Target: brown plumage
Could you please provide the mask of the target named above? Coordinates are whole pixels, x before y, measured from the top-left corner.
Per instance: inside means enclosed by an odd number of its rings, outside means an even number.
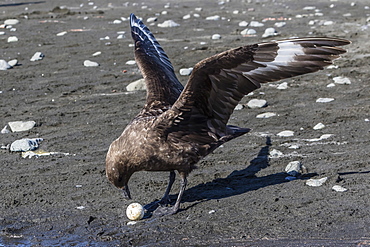
[[[169,193],[175,178],[175,170],[181,175],[181,188],[175,205],[171,208],[161,207],[157,210],[162,214],[174,213],[178,211],[182,195],[185,189],[187,181],[187,175],[195,168],[195,164],[202,158],[224,143],[248,132],[248,128],[226,125],[235,107],[243,96],[260,87],[260,83],[269,82],[317,71],[322,69],[346,51],[338,46],[350,44],[347,40],[332,38],[302,38],[268,42],[241,47],[229,50],[205,59],[196,64],[184,89],[176,77],[172,66],[167,56],[148,28],[137,18],[132,13],[130,19],[132,37],[135,43],[135,58],[145,79],[147,88],[147,95],[146,104],[143,109],[126,128],[118,139],[111,144],[106,159],[106,174],[110,182],[123,190],[126,198],[131,198],[128,182],[133,173],[139,171],[170,171],[170,181],[160,204],[167,204],[169,200]]]

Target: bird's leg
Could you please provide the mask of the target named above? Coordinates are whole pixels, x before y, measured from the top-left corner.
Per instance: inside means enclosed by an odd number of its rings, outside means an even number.
[[[158,204],[166,206],[164,205],[167,205],[169,202],[170,204],[169,194],[171,190],[173,184],[175,180],[176,175],[174,171],[170,171],[169,182],[167,188],[163,197],[162,198],[158,203]]]
[[[186,179],[187,174],[182,172],[180,172],[181,180],[181,185],[180,189],[175,205],[172,207],[159,207],[154,211],[154,215],[158,216],[169,215],[174,214],[178,212],[181,201],[182,196],[185,190],[187,183],[187,177]]]

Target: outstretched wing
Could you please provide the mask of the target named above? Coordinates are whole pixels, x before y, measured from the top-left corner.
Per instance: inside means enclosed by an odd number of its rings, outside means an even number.
[[[350,44],[347,40],[331,38],[299,38],[251,45],[229,50],[203,60],[196,65],[185,88],[179,98],[168,113],[174,116],[174,125],[167,131],[175,138],[206,139],[228,138],[239,135],[243,129],[226,125],[235,107],[243,96],[260,87],[262,83],[275,81],[317,71],[332,63],[331,62],[346,50],[336,47]]]
[[[135,44],[135,58],[140,69],[146,81],[147,93],[147,109],[154,108],[168,107],[175,102],[183,89],[182,84],[178,81],[171,63],[164,51],[148,28],[144,25],[142,21],[133,14],[131,14],[130,18],[131,34]]]

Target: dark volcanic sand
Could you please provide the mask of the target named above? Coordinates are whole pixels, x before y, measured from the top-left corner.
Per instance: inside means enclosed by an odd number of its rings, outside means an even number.
[[[2,149],[0,165],[0,246],[167,246],[370,246],[370,160],[369,156],[370,128],[370,105],[369,94],[370,34],[368,0],[358,0],[354,7],[346,0],[330,1],[232,1],[219,6],[216,1],[186,1],[163,8],[167,1],[152,1],[126,5],[119,1],[98,1],[96,10],[85,1],[0,1],[0,21],[14,17],[20,20],[15,32],[2,29],[7,33],[0,36],[1,50],[0,60],[18,59],[21,65],[6,71],[0,71],[1,129],[10,121],[34,120],[38,125],[30,131],[0,135],[0,144],[4,145],[24,137],[44,137],[40,149],[71,154],[25,159],[18,154]],[[268,107],[260,109],[243,109],[235,112],[230,122],[235,125],[253,128],[252,132],[226,144],[198,164],[199,168],[190,175],[188,188],[185,192],[180,212],[172,216],[144,219],[128,227],[125,208],[134,201],[144,205],[161,198],[167,183],[168,173],[135,173],[130,182],[133,201],[124,201],[121,192],[111,185],[105,177],[105,155],[110,144],[138,112],[145,102],[145,91],[125,94],[127,84],[142,77],[135,65],[125,65],[126,61],[134,59],[128,22],[112,25],[113,21],[132,12],[145,20],[167,9],[168,15],[160,15],[155,25],[150,27],[169,56],[176,70],[191,67],[203,58],[227,49],[266,40],[311,36],[328,36],[350,39],[353,43],[345,48],[349,52],[336,62],[338,69],[330,69],[288,80],[289,88],[283,91],[266,85],[240,102],[244,104],[251,98],[262,98],[268,101]],[[256,28],[258,37],[241,37],[238,23],[242,21],[261,20],[267,17],[290,17],[285,27],[277,28],[281,36],[264,39],[260,38],[265,28],[273,26],[276,21],[266,21],[264,27]],[[308,170],[298,180],[287,182],[284,170],[286,165],[293,160],[300,160]],[[352,84],[326,87],[336,75],[350,78]],[[304,184],[311,178],[329,177],[322,187],[310,187]],[[315,10],[302,10],[306,6],[316,6],[323,15],[297,18],[296,14],[314,14]],[[170,19],[178,23],[181,27],[161,28],[156,25]],[[274,148],[284,153],[284,157],[268,159],[267,154]],[[279,115],[268,119],[257,119],[256,115],[264,112],[274,112]],[[38,51],[45,53],[45,59],[30,63],[31,56]],[[87,59],[101,63],[98,68],[83,67],[83,61]],[[334,134],[328,139],[316,142],[308,142],[303,139],[319,138],[323,134]],[[294,137],[279,137],[275,134],[285,130],[294,130]],[[318,97],[335,98],[331,103],[315,103]],[[204,17],[218,15],[227,19],[207,22]],[[200,13],[200,18],[181,19],[187,13]],[[341,185],[349,191],[337,192],[332,190],[332,185]],[[84,32],[72,31],[57,38],[56,33],[82,28]],[[126,31],[126,39],[116,39],[118,31]],[[7,38],[14,35],[20,39],[15,43],[7,43]],[[321,20],[335,21],[333,25],[318,25]],[[320,122],[327,126],[321,130],[311,128]],[[174,199],[178,190],[178,179],[171,194]],[[211,40],[210,36],[217,33],[223,37],[219,40]],[[288,149],[290,144],[299,144],[300,149]],[[70,12],[53,8],[66,5]],[[314,27],[308,25],[309,20],[319,20]],[[188,77],[179,75],[180,80],[185,84]],[[97,51],[102,51],[101,56],[91,57]],[[194,11],[195,7],[203,7],[201,12]],[[193,31],[201,27],[205,31]],[[107,36],[111,40],[99,40]]]

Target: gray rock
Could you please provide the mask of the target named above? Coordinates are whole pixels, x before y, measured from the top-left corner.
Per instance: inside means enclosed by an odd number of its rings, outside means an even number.
[[[87,67],[95,67],[99,66],[99,63],[93,61],[87,60],[84,61],[84,66]]]
[[[253,109],[254,108],[261,108],[267,106],[267,101],[262,99],[254,99],[250,100],[247,104],[248,107]]]
[[[8,36],[7,42],[9,43],[13,42],[17,42],[19,39],[15,36],[10,36],[9,38]]]
[[[127,86],[126,85],[126,90],[129,91],[146,90],[145,79],[142,78],[142,79],[137,80],[131,83]]]
[[[16,121],[12,122],[9,122],[8,124],[12,132],[17,132],[26,131],[31,129],[35,126],[36,122],[34,121]]]
[[[328,178],[326,177],[322,177],[324,178],[316,179],[310,179],[306,181],[306,185],[314,187],[318,187],[322,185],[326,182]]]
[[[291,162],[286,166],[285,171],[285,172],[291,176],[295,177],[299,176],[299,175],[301,172],[302,166],[301,162],[297,161],[293,161]]]
[[[4,21],[4,24],[7,25],[15,25],[19,23],[19,20],[15,19],[8,19]]]
[[[13,59],[9,61],[8,60],[8,64],[13,67],[17,65],[18,64],[18,60],[17,59]]]
[[[12,143],[10,147],[10,151],[16,152],[27,151],[31,151],[35,150],[39,147],[39,143],[44,140],[41,138],[34,138],[32,139],[26,138],[18,140],[17,140]]]
[[[194,68],[183,68],[179,70],[180,75],[187,76],[191,74],[193,69]]]

